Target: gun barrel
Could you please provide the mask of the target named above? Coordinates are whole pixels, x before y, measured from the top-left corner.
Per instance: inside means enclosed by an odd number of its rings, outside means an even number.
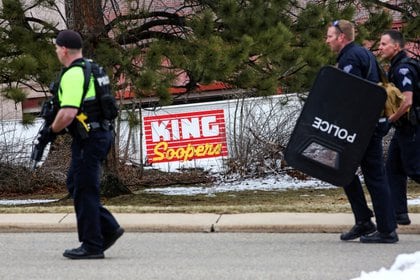
[[[37,166],[37,164],[41,161],[45,147],[47,145],[43,145],[40,143],[36,143],[38,144],[34,144],[32,149],[31,156],[31,160],[34,161],[33,170],[35,170]]]
[[[37,162],[39,162],[42,158],[43,153],[45,146],[41,146],[40,144],[36,144],[34,147],[31,155],[31,159]]]

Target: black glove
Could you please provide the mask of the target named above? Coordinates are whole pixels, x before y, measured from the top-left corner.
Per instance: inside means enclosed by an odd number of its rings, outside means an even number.
[[[57,135],[57,134],[53,132],[50,126],[46,127],[45,127],[39,132],[38,143],[40,143],[42,145],[46,145],[51,142],[52,142],[56,139]]]
[[[376,127],[375,134],[381,137],[382,137],[386,136],[391,128],[391,124],[387,118],[385,119],[383,118],[378,122]]]

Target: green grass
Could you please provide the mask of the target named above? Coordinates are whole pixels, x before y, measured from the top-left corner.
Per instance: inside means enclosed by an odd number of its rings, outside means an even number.
[[[126,195],[108,199],[103,199],[103,204],[112,211],[116,213],[238,213],[261,212],[315,212],[338,213],[350,213],[351,211],[349,204],[342,188],[325,189],[303,188],[295,190],[269,191],[249,191],[218,193],[210,195],[205,195],[185,196],[181,195],[173,196],[137,191],[136,194]],[[73,212],[72,200],[67,199],[62,201],[52,203],[26,206],[0,206],[0,213],[66,213]],[[420,197],[420,189],[418,185],[413,184],[409,186],[408,194],[409,198],[415,198]],[[65,196],[65,193],[52,196],[40,195],[33,197],[27,196],[23,198],[61,198]],[[416,213],[420,213],[420,206],[410,206],[410,212]]]

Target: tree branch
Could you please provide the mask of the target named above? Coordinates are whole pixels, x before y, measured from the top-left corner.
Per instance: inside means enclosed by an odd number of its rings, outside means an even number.
[[[128,21],[144,20],[152,18],[162,18],[175,19],[178,21],[176,25],[185,25],[185,17],[172,13],[164,12],[156,11],[158,12],[146,12],[134,14],[124,15],[119,16],[106,25],[105,29],[108,32],[114,28],[118,25]],[[176,21],[173,22],[176,23]]]
[[[409,17],[413,17],[414,19],[414,15],[408,13],[407,9],[401,8],[399,6],[391,4],[387,2],[384,2],[380,0],[370,0],[365,2],[376,4],[375,5],[384,7],[391,10],[399,12]]]

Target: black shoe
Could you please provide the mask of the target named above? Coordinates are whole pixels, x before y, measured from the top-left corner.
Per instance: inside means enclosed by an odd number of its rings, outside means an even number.
[[[104,238],[103,249],[104,251],[108,249],[113,245],[114,245],[117,240],[122,236],[125,230],[121,227],[119,227],[113,234],[109,236]]]
[[[409,218],[408,213],[402,213],[400,214],[396,214],[396,218],[397,224],[402,225],[409,225],[411,224],[411,220]]]
[[[69,249],[65,250],[65,251],[63,254],[63,256],[71,259],[102,259],[105,257],[104,256],[103,252],[99,252],[95,253],[86,251],[87,250],[82,247],[77,247],[79,248]]]
[[[353,226],[349,232],[344,232],[346,233],[341,234],[340,239],[344,241],[352,240],[361,237],[362,235],[366,235],[372,233],[376,231],[376,227],[374,223],[373,223],[369,220],[370,221],[358,222]]]
[[[399,239],[397,233],[394,231],[390,232],[392,233],[384,233],[376,232],[372,234],[368,235],[364,235],[360,237],[360,242],[365,243],[395,243],[399,241]]]

